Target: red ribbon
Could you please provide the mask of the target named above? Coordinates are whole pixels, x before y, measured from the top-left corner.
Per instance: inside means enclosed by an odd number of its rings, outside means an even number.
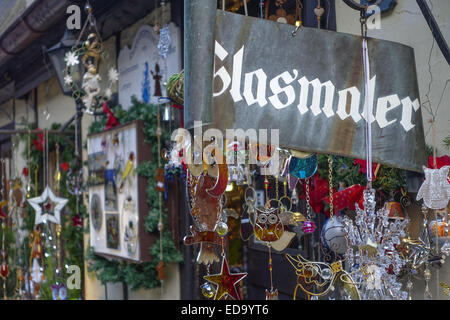
[[[327,180],[321,178],[317,172],[312,178],[310,189],[310,204],[312,209],[315,213],[323,212],[324,208],[323,198],[329,194],[329,184]],[[299,193],[299,199],[305,199],[306,197],[305,193],[301,194]]]
[[[352,186],[340,191],[333,194],[333,208],[337,211],[333,212],[337,215],[338,211],[347,208],[353,211],[356,211],[355,203],[358,203],[359,208],[363,208],[363,192],[365,187],[358,184]],[[330,198],[329,196],[323,199],[323,200],[330,204]],[[330,212],[326,213],[328,217]]]
[[[450,165],[450,157],[446,155],[439,157],[436,158],[436,165],[437,165],[436,169],[439,169],[443,167],[444,166]],[[429,156],[428,163],[428,168],[434,169],[434,158],[433,156]]]
[[[354,159],[353,164],[356,165],[360,164],[360,172],[366,174],[367,172],[367,167],[366,160],[358,159]],[[377,163],[372,163],[372,176],[374,176],[377,165]]]
[[[65,163],[61,163],[60,166],[63,171],[67,172],[69,168],[69,166],[68,162],[63,162]]]

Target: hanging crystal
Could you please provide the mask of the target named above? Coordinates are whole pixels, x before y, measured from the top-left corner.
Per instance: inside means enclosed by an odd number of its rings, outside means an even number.
[[[429,281],[431,278],[431,273],[427,265],[425,270],[424,272],[424,276],[426,283],[426,285],[424,295],[424,300],[431,300],[433,299],[430,288],[429,287]]]
[[[170,48],[171,42],[170,31],[168,26],[166,26],[160,29],[158,47],[158,52],[160,56],[164,59],[166,59]]]

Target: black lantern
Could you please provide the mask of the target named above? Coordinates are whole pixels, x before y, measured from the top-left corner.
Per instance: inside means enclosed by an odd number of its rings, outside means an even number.
[[[66,85],[64,80],[66,67],[65,60],[66,53],[70,52],[72,48],[76,44],[77,40],[73,32],[67,29],[64,34],[61,40],[54,46],[47,50],[50,60],[55,70],[58,81],[64,95],[72,96],[72,90],[70,85]],[[83,68],[85,68],[81,62],[71,68],[71,73],[70,73],[74,83],[80,86],[82,81]]]

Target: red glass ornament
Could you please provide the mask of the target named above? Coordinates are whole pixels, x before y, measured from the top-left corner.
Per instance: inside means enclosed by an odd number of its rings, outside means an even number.
[[[220,274],[210,275],[204,276],[204,279],[217,285],[217,289],[216,294],[214,299],[218,300],[228,294],[233,298],[237,300],[241,300],[240,295],[236,287],[236,283],[242,280],[248,273],[230,273],[227,261],[224,256],[222,263],[222,268]]]
[[[75,227],[81,227],[83,224],[83,218],[78,214],[76,214],[76,216],[72,218],[74,228]]]
[[[67,172],[69,170],[69,166],[68,162],[63,162],[65,163],[61,163],[60,166],[63,171]]]
[[[0,268],[0,274],[3,279],[6,279],[8,275],[9,272],[8,267],[5,263],[3,263]]]

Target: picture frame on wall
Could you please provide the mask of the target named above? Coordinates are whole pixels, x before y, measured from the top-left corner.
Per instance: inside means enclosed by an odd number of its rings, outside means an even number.
[[[89,167],[95,175],[95,179],[89,185],[89,212],[91,220],[90,229],[90,244],[93,248],[95,254],[109,258],[139,263],[151,261],[150,248],[156,241],[157,235],[146,232],[144,226],[145,219],[149,212],[149,207],[146,200],[147,178],[138,175],[136,168],[145,161],[151,161],[151,147],[145,143],[143,129],[144,123],[141,119],[97,133],[88,135],[88,159],[95,162]]]

